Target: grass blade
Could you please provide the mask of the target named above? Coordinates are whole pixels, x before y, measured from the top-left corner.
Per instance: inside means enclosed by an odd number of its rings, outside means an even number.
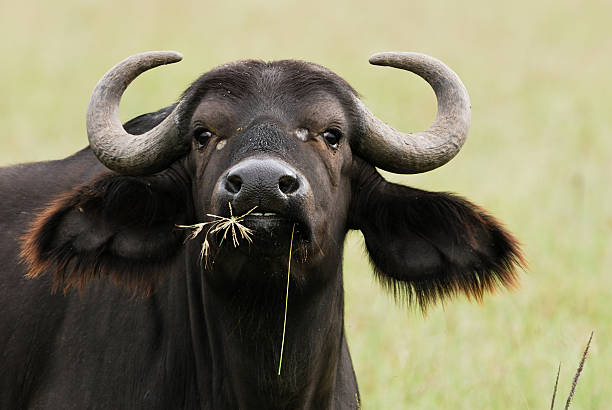
[[[284,347],[286,327],[287,316],[288,304],[288,300],[290,277],[292,252],[293,240],[294,237],[295,223],[292,228],[289,253],[288,264],[288,268],[286,288],[285,307],[284,314],[283,329],[281,346],[279,363],[278,372],[278,376],[282,375],[281,374],[282,362]]]
[[[558,387],[559,376],[560,374],[561,363],[559,363],[558,370],[554,387],[552,399],[551,404],[550,410],[554,410],[554,405],[557,391]]]
[[[581,373],[582,372],[587,355],[592,339],[594,331],[592,331],[586,347],[583,353],[580,363],[573,380],[571,390],[566,402],[565,409],[566,410],[569,408],[572,399]]]

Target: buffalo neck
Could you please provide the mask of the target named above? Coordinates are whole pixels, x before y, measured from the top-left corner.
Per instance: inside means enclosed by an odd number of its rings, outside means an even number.
[[[281,370],[278,376],[284,319],[287,270],[282,264],[252,261],[245,263],[216,263],[212,270],[205,272],[196,264],[191,263],[192,269],[188,275],[191,325],[200,396],[208,401],[202,407],[223,408],[272,408],[271,403],[279,408],[331,408],[343,336],[343,291],[341,265],[342,255],[327,256],[315,266],[298,262],[292,268],[287,309],[286,329]],[[304,278],[328,276],[328,280],[313,285]],[[236,277],[231,285],[223,285],[212,278]],[[242,282],[241,277],[251,278]]]

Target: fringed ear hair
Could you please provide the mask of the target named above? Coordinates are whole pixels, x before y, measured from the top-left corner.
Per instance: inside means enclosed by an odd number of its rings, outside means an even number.
[[[353,223],[363,232],[368,252],[377,277],[383,286],[399,300],[405,300],[410,304],[417,304],[424,310],[430,305],[461,293],[480,302],[485,293],[491,293],[500,288],[516,288],[518,281],[517,269],[525,267],[525,262],[516,239],[497,221],[475,205],[464,199],[450,194],[428,192],[390,183],[379,176],[368,181],[374,191],[362,187],[355,195],[367,194],[367,198],[355,198],[353,203],[358,204]]]
[[[91,280],[107,276],[120,286],[138,294],[150,294],[165,275],[182,245],[182,234],[174,230],[174,225],[185,220],[186,205],[174,198],[183,197],[188,190],[172,181],[166,181],[163,177],[151,178],[124,177],[112,174],[103,176],[86,185],[64,194],[53,201],[40,213],[22,239],[21,260],[28,265],[27,277],[35,278],[45,273],[54,273],[54,290],[66,291],[72,287],[84,289]]]

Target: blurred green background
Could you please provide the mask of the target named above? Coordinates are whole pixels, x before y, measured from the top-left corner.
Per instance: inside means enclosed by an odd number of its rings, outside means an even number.
[[[409,2],[319,1],[302,2],[272,1],[181,2],[61,0],[50,2],[14,2],[0,0],[0,125],[0,165],[63,157],[85,146],[84,117],[89,94],[99,77],[112,65],[130,54],[153,49],[175,49],[185,54],[184,62],[146,74],[128,89],[121,108],[124,119],[171,104],[195,77],[216,65],[242,58],[278,59],[294,57],[323,64],[350,81],[373,112],[404,131],[425,129],[435,117],[435,97],[425,82],[412,75],[367,64],[368,55],[380,51],[419,51],[441,58],[460,75],[470,92],[473,110],[472,129],[464,149],[450,164],[424,175],[387,177],[422,189],[452,191],[471,199],[505,222],[523,243],[530,266],[517,293],[500,292],[479,305],[460,298],[429,310],[428,315],[397,305],[374,282],[359,233],[350,234],[346,244],[346,327],[365,409],[548,409],[558,363],[562,362],[557,409],[565,402],[572,377],[591,330],[596,332],[572,409],[612,409],[612,277],[612,193],[609,186],[612,173],[612,37],[610,27],[612,4],[609,0],[578,0],[491,2],[482,0]]]

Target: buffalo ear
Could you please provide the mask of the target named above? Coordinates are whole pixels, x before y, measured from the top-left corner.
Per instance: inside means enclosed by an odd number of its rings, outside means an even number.
[[[387,182],[373,169],[354,184],[352,226],[362,231],[374,271],[383,286],[392,291],[396,298],[417,304],[424,310],[429,305],[461,293],[480,302],[485,292],[492,292],[501,287],[515,288],[518,280],[517,269],[525,266],[518,242],[503,227],[500,223],[477,206],[462,198],[446,193],[429,192]]]
[[[109,174],[101,176],[87,184],[61,195],[48,205],[33,221],[30,228],[22,238],[21,260],[28,265],[28,277],[35,278],[46,272],[54,271],[54,290],[62,289],[66,291],[71,287],[83,289],[90,280],[106,276],[122,287],[139,294],[148,294],[155,288],[179,253],[182,245],[182,235],[174,229],[175,224],[186,222],[189,189],[175,179],[161,173],[150,177],[131,177]]]

